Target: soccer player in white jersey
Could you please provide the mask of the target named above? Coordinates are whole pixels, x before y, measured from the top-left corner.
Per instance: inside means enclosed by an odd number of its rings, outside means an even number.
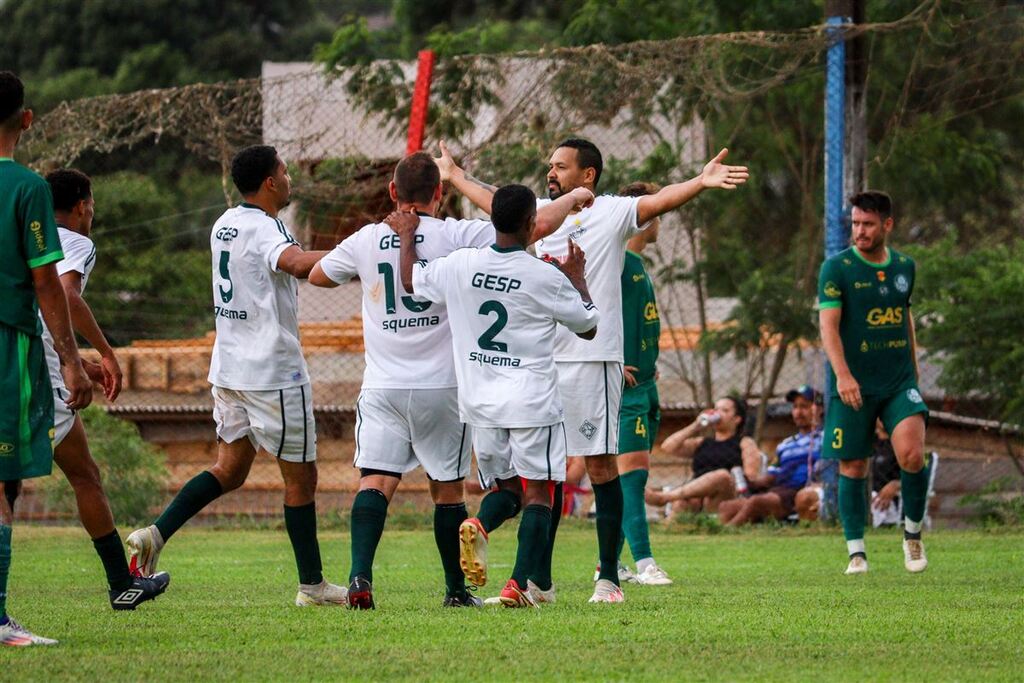
[[[50,331],[43,324],[43,345],[54,395],[54,461],[64,473],[74,491],[80,520],[89,534],[106,572],[110,605],[116,610],[133,610],[140,604],[163,593],[169,584],[169,574],[161,572],[151,577],[132,576],[121,540],[116,530],[108,499],[102,486],[99,470],[91,455],[82,420],[65,402],[70,397],[61,373],[61,365]],[[67,298],[72,325],[101,355],[101,363],[82,362],[90,378],[102,384],[106,398],[112,403],[121,391],[122,373],[114,353],[82,295],[96,261],[96,249],[90,237],[94,213],[94,201],[89,177],[77,170],[60,169],[46,176],[54,201],[54,214],[64,258],[55,265]],[[15,501],[8,495],[12,510]]]
[[[468,516],[464,502],[463,481],[470,467],[470,436],[458,413],[456,381],[447,316],[444,306],[413,299],[399,281],[399,237],[387,223],[368,224],[337,246],[310,274],[310,283],[330,288],[358,276],[363,287],[362,314],[367,365],[357,406],[355,467],[360,468],[360,486],[352,506],[349,605],[358,609],[374,608],[372,564],[386,519],[388,506],[404,473],[421,465],[430,479],[430,492],[435,505],[434,530],[446,582],[445,607],[479,606],[480,600],[468,594],[459,561],[458,527]],[[439,172],[430,155],[420,152],[408,156],[398,164],[388,190],[398,210],[420,214],[416,243],[419,256],[431,261],[463,247],[486,247],[494,242],[494,229],[488,221],[434,218],[443,192]],[[589,191],[583,190],[551,206],[543,216],[549,225],[558,225],[573,207],[593,199]]]
[[[566,457],[563,415],[553,354],[556,328],[560,324],[584,339],[594,339],[599,315],[590,298],[583,275],[585,261],[581,250],[572,243],[562,271],[524,251],[535,225],[536,196],[523,185],[508,185],[494,194],[492,217],[496,233],[492,245],[482,249],[462,249],[428,263],[417,263],[416,228],[400,231],[402,283],[416,296],[448,307],[459,390],[458,402],[461,419],[472,427],[473,443],[482,482],[498,482],[499,489],[488,496],[501,496],[500,491],[509,491],[518,497],[523,509],[515,567],[499,598],[508,607],[536,607],[528,592],[528,581],[545,551],[550,526],[552,483],[564,480]],[[486,542],[488,530],[477,517],[464,521],[459,531],[462,542],[462,567],[473,585],[486,584]]]
[[[297,279],[306,277],[325,252],[304,252],[277,216],[289,202],[291,183],[287,168],[273,147],[258,144],[241,150],[232,161],[232,180],[245,201],[221,215],[211,230],[213,307],[216,321],[216,337],[209,373],[219,447],[216,465],[189,480],[152,526],[132,532],[127,541],[135,564],[146,574],[155,569],[159,553],[171,535],[213,500],[243,484],[257,455],[276,458],[285,484],[284,505],[285,524],[294,552],[299,575],[298,606],[345,604],[346,590],[324,580],[316,529],[316,435],[310,381],[299,339],[297,312]]]
[[[623,330],[621,318],[608,314],[595,340],[586,343],[566,330],[560,330],[555,347],[561,392],[566,408],[565,422],[570,456],[584,456],[595,496],[600,572],[592,602],[618,602],[622,600],[617,571],[617,550],[623,512],[623,501],[616,462],[619,412],[623,377]],[[656,193],[640,197],[598,196],[590,207],[573,214],[551,234],[547,234],[536,244],[538,255],[562,259],[567,254],[569,240],[575,240],[587,255],[587,281],[598,309],[610,312],[621,310],[621,278],[627,241],[651,220],[690,201],[707,188],[733,189],[747,180],[747,167],[723,165],[727,150],[721,150],[693,179],[665,186]],[[547,179],[550,200],[581,187],[596,191],[603,167],[602,155],[594,143],[573,137],[559,144],[550,157]],[[490,212],[494,188],[471,177],[455,164],[445,147],[437,162],[443,176],[485,212]],[[560,514],[561,487],[556,489],[548,553],[545,558],[548,575],[540,570],[535,597],[543,602],[554,598],[550,572],[551,551]]]

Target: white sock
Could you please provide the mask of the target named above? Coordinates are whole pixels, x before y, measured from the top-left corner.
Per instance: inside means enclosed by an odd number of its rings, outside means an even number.
[[[638,574],[642,573],[650,566],[654,566],[655,562],[653,558],[644,558],[636,562],[636,569]]]
[[[866,554],[866,549],[864,539],[847,540],[848,554],[852,556],[854,553],[862,553]]]
[[[904,527],[906,532],[916,534],[921,533],[922,527],[922,521],[914,522],[908,519],[905,519]]]

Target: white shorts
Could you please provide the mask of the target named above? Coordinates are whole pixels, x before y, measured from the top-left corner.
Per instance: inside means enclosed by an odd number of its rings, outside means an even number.
[[[556,362],[559,378],[559,393],[565,409],[564,423],[567,437],[568,456],[587,456],[607,454],[618,454],[618,421],[622,394],[623,368],[621,363],[610,361],[587,361],[583,362]]]
[[[53,447],[55,448],[60,445],[70,432],[74,425],[76,416],[76,412],[69,408],[65,402],[65,400],[69,395],[66,388],[62,386],[54,388],[54,430]]]
[[[566,438],[564,423],[549,426],[524,428],[501,428],[473,427],[473,444],[476,455],[481,486],[491,488],[497,479],[507,479],[517,476],[527,479],[541,481],[564,481],[566,473]]]
[[[457,388],[439,389],[363,389],[357,401],[355,434],[356,446],[354,466],[402,474],[421,465],[430,479],[441,482],[456,481],[469,474],[471,437],[469,429],[459,418]]]
[[[212,391],[214,402],[213,415],[216,425],[217,436],[227,444],[247,436],[255,448],[261,448],[277,458],[290,462],[311,462],[316,460],[316,432],[310,383],[299,386],[276,390],[244,391],[213,386]]]

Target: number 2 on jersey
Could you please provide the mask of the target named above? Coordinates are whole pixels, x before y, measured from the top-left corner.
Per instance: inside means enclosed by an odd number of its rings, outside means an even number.
[[[390,315],[396,314],[397,310],[396,303],[396,291],[395,276],[393,267],[390,263],[382,262],[378,264],[378,272],[383,276],[385,292],[385,305],[386,313]],[[432,304],[432,302],[419,302],[408,296],[402,296],[402,302],[405,308],[412,312],[422,312],[428,309]]]
[[[487,300],[482,303],[478,311],[480,315],[488,316],[492,313],[496,314],[497,318],[493,324],[478,338],[478,344],[483,350],[495,351],[505,353],[508,347],[506,343],[494,340],[495,338],[504,328],[508,322],[508,316],[507,309],[499,302],[495,300]]]

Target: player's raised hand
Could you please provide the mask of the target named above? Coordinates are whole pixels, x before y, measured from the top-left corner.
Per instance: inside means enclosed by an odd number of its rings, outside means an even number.
[[[396,210],[389,214],[383,221],[386,224],[399,236],[410,235],[414,234],[419,222],[419,216],[414,212]]]
[[[749,176],[748,168],[744,166],[731,166],[723,163],[728,153],[728,149],[723,148],[713,159],[706,164],[701,173],[701,181],[704,188],[718,188],[731,190],[746,182]]]
[[[564,260],[560,261],[560,268],[574,285],[581,283],[585,283],[584,275],[586,262],[585,253],[574,240],[570,239],[568,242],[568,253]]]
[[[434,157],[434,161],[440,172],[442,182],[447,182],[450,178],[453,170],[457,169],[458,167],[450,153],[445,142],[440,140],[439,144],[440,152],[440,157]]]
[[[590,207],[593,203],[595,198],[592,191],[583,187],[578,187],[569,192],[575,202],[573,210],[578,211]]]

